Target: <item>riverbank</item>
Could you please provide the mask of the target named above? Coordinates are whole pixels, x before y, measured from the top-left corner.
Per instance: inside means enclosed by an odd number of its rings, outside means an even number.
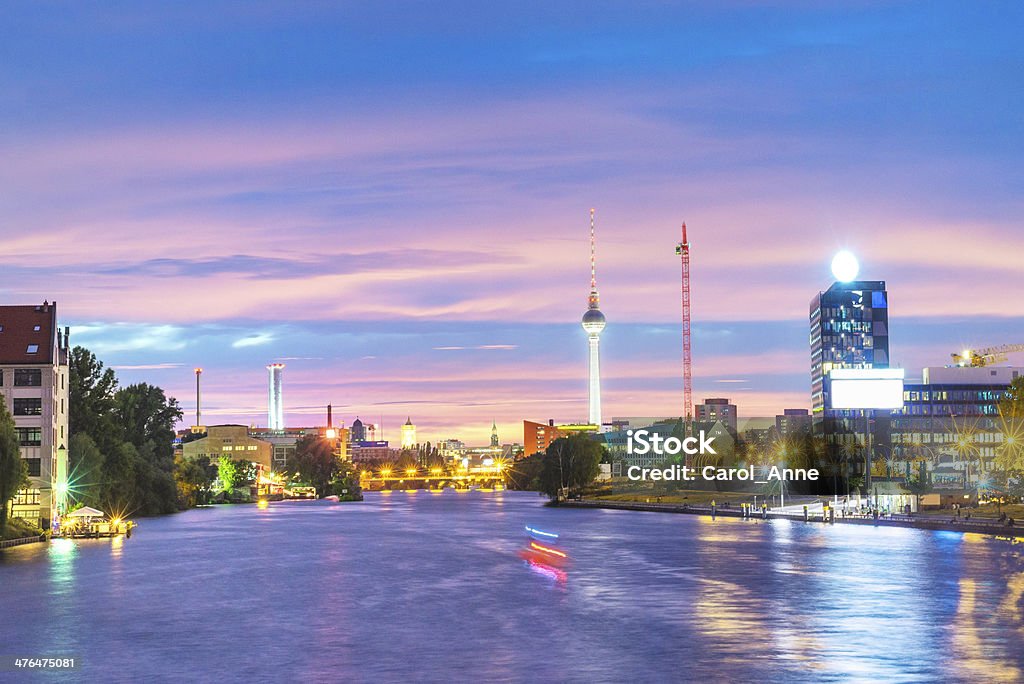
[[[892,515],[878,518],[836,515],[834,524],[849,524],[888,527],[903,527],[928,530],[966,532],[1018,538],[1024,538],[1024,527],[1008,527],[999,523],[980,520],[955,521],[908,515]],[[580,508],[595,508],[712,516],[711,506],[680,504],[582,500],[559,502],[557,507]],[[802,513],[769,511],[762,515],[766,519],[780,519],[803,521]],[[743,514],[740,507],[716,507],[714,516],[740,518]],[[810,518],[807,524],[823,524],[820,513]],[[761,519],[762,513],[756,510],[751,517]]]
[[[46,534],[36,536],[4,540],[0,541],[0,549],[3,549],[27,544],[40,543],[47,541]]]

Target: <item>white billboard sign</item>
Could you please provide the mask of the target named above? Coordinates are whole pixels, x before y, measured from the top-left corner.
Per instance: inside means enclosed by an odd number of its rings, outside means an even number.
[[[884,410],[903,408],[904,369],[834,369],[829,372],[830,386],[829,409],[877,409]]]

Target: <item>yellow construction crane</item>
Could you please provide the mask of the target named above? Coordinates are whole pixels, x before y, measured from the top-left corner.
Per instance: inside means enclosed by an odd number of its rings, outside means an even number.
[[[951,354],[955,366],[965,367],[982,367],[1006,361],[1008,353],[1024,352],[1024,344],[1007,344],[975,350],[966,349],[960,352]]]

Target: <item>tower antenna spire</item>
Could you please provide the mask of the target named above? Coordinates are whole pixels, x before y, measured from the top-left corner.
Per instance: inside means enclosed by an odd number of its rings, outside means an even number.
[[[590,309],[595,309],[599,308],[599,295],[596,283],[596,245],[595,222],[595,211],[592,207],[590,210],[590,250],[591,282],[590,291],[588,299],[588,305]]]

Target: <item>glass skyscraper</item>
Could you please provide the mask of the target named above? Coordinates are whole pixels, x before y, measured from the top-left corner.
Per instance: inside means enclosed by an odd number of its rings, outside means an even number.
[[[844,477],[865,476],[865,485],[869,485],[871,453],[865,453],[865,436],[870,424],[872,453],[880,448],[890,448],[890,420],[888,414],[872,416],[860,411],[829,409],[829,371],[843,368],[876,369],[889,367],[888,299],[885,281],[835,282],[828,290],[819,293],[811,300],[809,314],[810,329],[812,418],[815,435],[824,439],[826,466],[842,468]]]

